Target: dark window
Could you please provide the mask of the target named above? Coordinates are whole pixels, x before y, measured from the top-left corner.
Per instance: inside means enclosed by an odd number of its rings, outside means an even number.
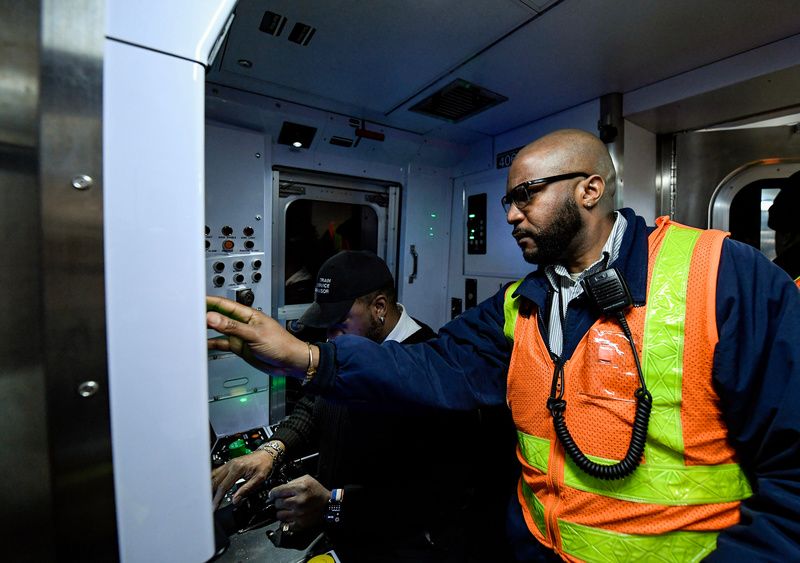
[[[377,253],[378,245],[378,217],[372,208],[365,205],[333,202],[305,199],[298,199],[290,204],[286,209],[285,264],[285,276],[284,281],[286,305],[309,303],[313,301],[315,280],[320,264],[341,250],[368,250]]]

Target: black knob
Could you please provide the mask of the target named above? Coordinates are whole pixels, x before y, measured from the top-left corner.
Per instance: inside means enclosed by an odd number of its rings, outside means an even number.
[[[225,268],[225,264],[222,262],[215,262],[212,267],[215,272],[219,273],[223,272]]]
[[[238,271],[242,270],[244,266],[244,262],[242,261],[235,261],[233,265],[233,269],[236,271]]]
[[[226,236],[230,236],[233,232],[233,228],[227,225],[223,226],[221,230],[222,234]]]
[[[246,249],[253,249],[255,245],[254,241],[250,240],[246,240],[248,241],[245,241],[244,245]]]
[[[249,307],[253,305],[255,299],[255,295],[251,289],[243,289],[236,292],[236,301]]]
[[[252,267],[255,271],[256,270],[260,269],[262,264],[261,260],[257,259],[256,259],[252,261]]]
[[[225,278],[222,276],[214,276],[213,281],[213,285],[216,287],[221,287],[223,286],[225,282]]]
[[[252,278],[253,282],[259,282],[262,278],[262,274],[259,272],[255,272],[252,274]]]
[[[248,226],[243,229],[243,233],[244,235],[249,237],[254,235],[254,230],[252,227]]]
[[[235,283],[242,283],[244,280],[244,275],[240,273],[238,273],[234,275],[233,279]]]

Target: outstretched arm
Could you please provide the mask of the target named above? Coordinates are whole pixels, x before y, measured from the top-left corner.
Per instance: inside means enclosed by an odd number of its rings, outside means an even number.
[[[311,360],[315,367],[319,360],[319,352],[316,346],[310,346],[293,336],[274,320],[261,312],[231,300],[220,297],[207,296],[206,300],[207,304],[207,326],[223,334],[223,337],[209,339],[208,344],[209,349],[233,352],[261,371],[303,377],[309,365],[309,349],[312,355]]]

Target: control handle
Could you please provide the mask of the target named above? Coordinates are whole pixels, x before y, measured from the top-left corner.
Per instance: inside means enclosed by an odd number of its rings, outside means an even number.
[[[418,266],[418,254],[416,250],[416,245],[410,245],[410,253],[413,259],[413,265],[412,272],[409,276],[408,284],[413,284],[417,276]]]

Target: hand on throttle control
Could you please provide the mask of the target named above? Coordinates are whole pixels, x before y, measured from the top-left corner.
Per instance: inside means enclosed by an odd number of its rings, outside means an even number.
[[[269,492],[269,498],[274,500],[277,511],[276,516],[282,522],[288,525],[291,532],[298,532],[322,523],[324,512],[332,493],[308,474],[273,489]]]
[[[226,492],[240,479],[246,480],[233,496],[232,503],[237,503],[268,477],[272,471],[275,461],[275,456],[268,452],[258,450],[252,453],[236,458],[217,468],[212,471],[212,484],[213,504],[214,510],[218,507]]]
[[[227,336],[208,340],[208,349],[233,352],[258,369],[275,373],[275,368],[288,368],[294,377],[304,377],[309,364],[309,345],[293,336],[274,320],[261,312],[246,306],[221,297],[207,296],[207,326]],[[316,350],[313,357],[318,358],[320,354]]]

